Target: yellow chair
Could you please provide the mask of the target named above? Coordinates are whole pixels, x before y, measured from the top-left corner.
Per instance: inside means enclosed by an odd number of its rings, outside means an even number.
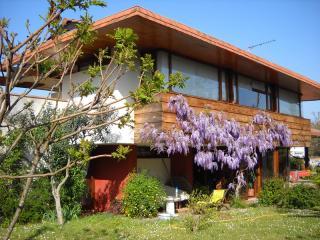
[[[224,201],[226,190],[224,189],[216,189],[216,191],[215,189],[211,195],[210,199],[210,203],[214,204],[218,204]]]
[[[210,197],[210,198],[209,202],[205,202],[201,201],[197,202],[198,205],[204,207],[204,206],[211,207],[215,207],[218,209],[216,210],[221,210],[221,208],[225,207],[226,209],[230,209],[230,208],[229,204],[225,203],[225,199],[227,191],[226,189],[217,189],[213,191]]]
[[[210,201],[210,205],[211,204],[217,208],[217,210],[221,210],[224,206],[226,209],[230,209],[230,205],[226,203],[225,202],[226,195],[227,191],[227,189],[215,189],[211,195]]]

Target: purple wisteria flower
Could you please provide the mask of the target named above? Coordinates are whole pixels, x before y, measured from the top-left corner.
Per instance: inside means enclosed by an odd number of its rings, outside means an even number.
[[[291,142],[291,133],[287,126],[281,123],[276,122],[266,112],[260,112],[254,116],[250,124],[241,125],[233,119],[229,120],[221,113],[202,113],[196,114],[193,109],[189,106],[185,98],[181,94],[170,98],[169,104],[169,109],[176,114],[177,127],[165,132],[157,130],[152,124],[146,124],[141,132],[141,139],[146,142],[150,143],[152,148],[159,152],[166,152],[169,156],[176,153],[188,154],[192,148],[196,150],[194,160],[197,165],[202,167],[207,170],[217,170],[226,166],[230,169],[235,170],[242,168],[252,169],[256,166],[258,158],[258,153],[265,154],[268,150],[272,150],[277,146],[290,146]],[[238,182],[243,183],[243,174],[238,171]]]

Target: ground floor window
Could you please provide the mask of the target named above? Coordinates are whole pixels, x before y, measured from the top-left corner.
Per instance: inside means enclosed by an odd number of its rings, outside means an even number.
[[[279,148],[278,152],[279,154],[279,176],[282,177],[287,178],[287,177],[289,173],[289,161],[288,148]]]
[[[269,151],[263,155],[262,156],[262,173],[263,179],[270,178],[274,176],[274,166],[273,151]]]

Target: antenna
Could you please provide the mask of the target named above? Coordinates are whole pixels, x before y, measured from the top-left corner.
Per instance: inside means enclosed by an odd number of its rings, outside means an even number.
[[[266,41],[258,44],[252,45],[248,47],[248,51],[250,52],[253,48],[261,46],[267,44],[277,41],[273,39],[273,40]]]

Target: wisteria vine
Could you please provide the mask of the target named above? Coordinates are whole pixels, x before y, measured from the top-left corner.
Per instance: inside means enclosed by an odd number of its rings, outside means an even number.
[[[268,113],[260,112],[253,117],[252,121],[248,124],[241,125],[233,119],[228,120],[223,113],[206,113],[202,112],[198,114],[189,106],[186,99],[181,94],[170,98],[168,106],[170,110],[176,114],[177,126],[166,132],[158,130],[153,124],[146,123],[141,131],[141,139],[145,142],[149,143],[158,153],[162,152],[166,152],[169,156],[173,154],[178,153],[187,155],[191,149],[196,149],[194,160],[197,165],[202,167],[206,170],[216,170],[221,169],[225,166],[233,170],[239,170],[240,166],[250,170],[254,168],[257,163],[258,152],[265,154],[268,150],[272,150],[277,146],[290,146],[291,142],[291,133],[287,126],[272,119]],[[238,182],[244,179],[241,172],[238,176]]]

